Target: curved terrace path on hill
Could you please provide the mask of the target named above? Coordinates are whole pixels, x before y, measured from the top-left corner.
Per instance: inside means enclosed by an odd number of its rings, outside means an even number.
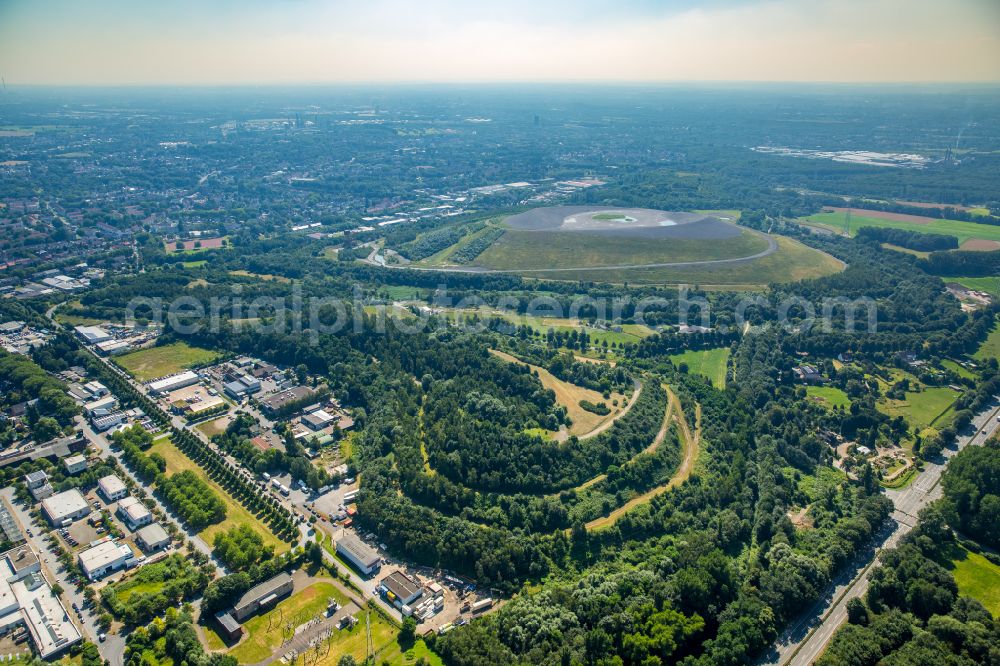
[[[588,439],[597,435],[611,427],[616,421],[629,412],[636,402],[642,389],[641,383],[633,377],[634,390],[629,402],[622,407],[616,407],[611,414],[604,416],[595,415],[582,409],[578,403],[583,398],[595,403],[603,401],[600,393],[557,378],[546,369],[523,361],[512,355],[498,350],[490,349],[491,354],[507,362],[527,365],[537,376],[544,387],[554,391],[558,402],[566,407],[574,422],[574,426],[590,423],[594,426],[585,432],[572,432],[572,426],[569,431],[564,426],[553,436],[553,440],[559,442],[567,440],[572,433],[580,439]],[[612,396],[624,402],[625,396],[616,393]]]
[[[644,454],[649,454],[655,451],[665,437],[668,430],[671,419],[672,412],[676,399],[667,385],[663,385],[668,394],[668,401],[662,426],[651,444],[637,454],[628,462],[624,465],[630,464],[638,456]],[[569,490],[576,492],[582,491],[600,482],[604,481],[607,477],[607,473],[602,473],[592,478]],[[558,496],[563,490],[555,493],[551,493],[550,496]]]
[[[587,433],[578,436],[578,439],[583,440],[597,436],[612,427],[615,422],[627,414],[633,407],[636,403],[641,393],[643,386],[639,380],[633,377],[633,393],[627,405],[613,418],[606,421]]]
[[[627,503],[613,511],[607,516],[593,520],[585,524],[586,530],[593,531],[607,528],[611,526],[630,510],[641,504],[648,502],[687,480],[693,472],[700,448],[701,424],[701,404],[696,404],[696,421],[695,432],[693,437],[682,409],[678,401],[674,420],[680,428],[683,451],[681,462],[676,472],[668,482],[631,499]],[[668,404],[668,414],[671,406],[678,399],[668,388],[669,399]],[[658,435],[658,439],[662,440],[669,425],[665,420],[664,427]]]

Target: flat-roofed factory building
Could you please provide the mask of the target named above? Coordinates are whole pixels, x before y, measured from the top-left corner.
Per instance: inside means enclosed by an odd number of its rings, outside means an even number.
[[[292,578],[288,573],[282,573],[253,587],[240,597],[230,610],[216,614],[216,619],[223,632],[230,641],[238,639],[242,631],[241,622],[255,613],[273,606],[282,598],[292,593],[294,586]]]
[[[61,527],[90,514],[92,509],[79,490],[74,488],[54,495],[43,500],[41,504],[43,512],[54,526]]]
[[[365,575],[370,575],[378,571],[381,565],[381,559],[376,550],[369,546],[352,534],[348,533],[337,541],[336,548],[337,552],[346,559]]]

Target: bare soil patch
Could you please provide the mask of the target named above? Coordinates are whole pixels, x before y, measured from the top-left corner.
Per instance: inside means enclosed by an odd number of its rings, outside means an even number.
[[[853,208],[851,209],[840,207],[829,207],[829,211],[843,213],[850,211],[852,215],[916,224],[920,225],[925,224],[929,224],[940,220],[936,218],[883,211]]]
[[[969,239],[959,247],[961,250],[972,251],[992,251],[1000,249],[1000,242],[992,240],[980,239]]]

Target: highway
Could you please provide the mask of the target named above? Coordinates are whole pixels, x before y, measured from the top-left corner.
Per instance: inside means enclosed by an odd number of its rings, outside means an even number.
[[[989,408],[976,416],[967,433],[957,438],[955,448],[946,449],[939,462],[926,462],[924,468],[908,487],[900,490],[887,490],[886,495],[895,504],[891,525],[876,536],[877,543],[860,555],[847,571],[838,578],[820,601],[779,637],[773,649],[758,662],[762,665],[775,666],[808,666],[821,656],[827,645],[847,617],[847,604],[852,598],[864,595],[868,588],[871,571],[878,565],[877,554],[879,549],[894,547],[904,535],[914,527],[920,510],[943,495],[940,480],[948,460],[967,445],[983,445],[1000,426],[997,415],[1000,411],[995,399]]]

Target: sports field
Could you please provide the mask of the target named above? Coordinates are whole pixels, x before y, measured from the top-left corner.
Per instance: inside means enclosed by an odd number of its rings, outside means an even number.
[[[129,353],[115,358],[115,362],[123,368],[139,381],[144,382],[180,372],[187,368],[210,363],[219,357],[218,353],[213,351],[191,346],[183,342],[177,342],[172,344],[144,349]]]
[[[675,366],[685,363],[688,368],[688,373],[697,374],[708,378],[717,389],[724,389],[726,385],[727,364],[730,354],[730,349],[726,347],[706,350],[691,350],[675,355],[671,355],[670,359]]]
[[[973,239],[1000,241],[1000,226],[970,222],[932,218],[919,218],[915,216],[904,216],[906,219],[889,219],[885,217],[877,216],[878,211],[855,211],[848,226],[846,212],[826,212],[800,218],[800,222],[830,229],[842,233],[846,231],[853,237],[861,227],[873,227],[899,229],[916,232],[957,236],[960,243]]]
[[[289,545],[275,536],[271,530],[217,483],[199,466],[179,450],[167,436],[155,441],[147,453],[159,453],[166,461],[168,476],[186,470],[191,470],[210,486],[226,506],[226,519],[220,523],[213,524],[200,531],[199,536],[211,547],[215,536],[232,528],[245,524],[262,536],[265,545],[273,545],[275,554],[289,550]]]

